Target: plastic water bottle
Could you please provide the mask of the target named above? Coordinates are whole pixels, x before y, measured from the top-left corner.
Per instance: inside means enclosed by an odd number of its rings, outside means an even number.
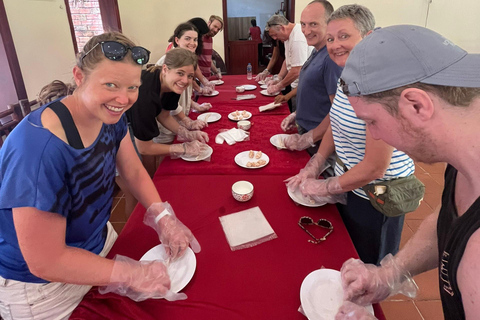
[[[248,63],[247,68],[247,79],[250,80],[252,79],[252,67],[251,63]]]

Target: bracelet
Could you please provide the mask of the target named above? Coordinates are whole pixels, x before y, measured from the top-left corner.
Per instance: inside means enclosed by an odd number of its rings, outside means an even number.
[[[166,209],[160,213],[155,219],[155,224],[156,224],[164,217],[168,215],[171,215],[171,213]]]

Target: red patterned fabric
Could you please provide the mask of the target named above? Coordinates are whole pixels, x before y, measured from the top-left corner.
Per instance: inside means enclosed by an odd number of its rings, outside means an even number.
[[[218,319],[239,320],[275,319],[302,320],[307,319],[297,311],[300,304],[300,287],[303,280],[310,272],[323,267],[339,270],[345,260],[351,257],[358,257],[335,205],[311,208],[296,205],[289,197],[283,180],[304,166],[309,156],[304,152],[292,152],[267,148],[269,143],[265,143],[276,130],[287,111],[281,108],[275,112],[284,114],[275,116],[257,115],[253,117],[252,137],[251,146],[260,145],[270,157],[271,163],[262,169],[249,170],[238,167],[231,157],[249,143],[244,142],[232,146],[211,144],[214,149],[211,163],[190,163],[180,160],[166,160],[162,163],[153,180],[163,200],[171,204],[177,216],[192,230],[202,247],[202,251],[196,255],[197,261],[196,271],[190,283],[182,290],[189,298],[183,301],[150,300],[138,303],[114,294],[100,295],[95,287],[88,293],[69,319],[158,319],[183,320],[187,319],[204,320]],[[246,249],[231,251],[219,220],[220,216],[244,210],[258,205],[279,238]],[[120,254],[138,259],[148,250],[159,243],[158,237],[153,229],[143,224],[144,208],[138,204],[111,251],[108,257]],[[308,242],[309,237],[297,224],[301,216],[309,216],[316,220],[322,217],[332,222],[334,230],[325,242],[315,245]],[[249,180],[254,186],[254,194],[251,200],[244,203],[238,202],[231,196],[231,185],[238,180]],[[211,111],[219,112],[224,115],[238,107],[218,100]],[[214,131],[223,126],[233,127],[234,122],[222,118],[216,127],[212,123],[208,129]],[[385,319],[379,305],[374,305],[376,316],[380,319]],[[319,238],[325,234],[318,229],[308,229]],[[219,98],[228,95],[221,91]],[[230,90],[226,83],[224,88]],[[287,165],[281,161],[289,161]]]

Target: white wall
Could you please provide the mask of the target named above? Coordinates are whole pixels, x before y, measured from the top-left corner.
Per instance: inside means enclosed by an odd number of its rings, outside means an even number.
[[[169,39],[177,25],[194,17],[199,17],[203,18],[207,21],[212,14],[222,17],[222,0],[204,0],[200,1],[184,0],[118,0],[118,2],[123,32],[129,37],[137,43],[149,49],[152,53],[150,61],[155,63],[164,53]],[[224,52],[224,47],[223,32],[219,32],[214,39],[214,48],[223,58]]]
[[[377,26],[383,27],[396,24],[411,24],[427,27],[443,35],[447,38],[466,50],[472,53],[480,53],[480,1],[476,0],[467,0],[461,1],[461,5],[450,0],[358,0],[354,1],[344,0],[330,0],[335,9],[343,5],[354,3],[360,4],[369,8],[375,16]],[[304,8],[312,0],[296,0],[295,9],[295,21],[299,23],[301,13]]]
[[[4,0],[7,16],[27,93],[29,99],[34,99],[39,91],[43,86],[56,79],[69,82],[72,78],[72,69],[75,64],[75,54],[65,7],[63,0]]]
[[[29,100],[35,98],[41,87],[55,79],[71,81],[71,72],[75,62],[74,50],[63,0],[4,0],[5,7]],[[152,62],[157,61],[163,54],[169,38],[177,24],[197,16],[207,19],[212,14],[222,16],[222,0],[118,0],[121,19],[124,33],[136,42],[152,51]],[[440,33],[468,51],[474,53],[480,53],[480,0],[463,0],[461,6],[448,0],[433,0],[430,5],[427,26]],[[429,0],[357,0],[356,2],[371,8],[376,18],[378,26],[406,23],[425,26]],[[300,21],[301,12],[311,0],[296,0],[295,13],[295,22]],[[214,39],[214,48],[220,55],[224,55],[223,33],[219,33]],[[345,0],[331,0],[335,8],[353,2]]]

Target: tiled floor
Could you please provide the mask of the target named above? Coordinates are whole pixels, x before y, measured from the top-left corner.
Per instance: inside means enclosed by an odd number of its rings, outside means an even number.
[[[416,299],[411,299],[401,295],[391,297],[386,301],[381,304],[387,320],[436,320],[443,319],[443,314],[440,300],[436,269],[414,277],[420,289]],[[432,213],[435,208],[440,205],[441,193],[443,189],[443,175],[445,168],[445,164],[439,164],[429,165],[421,163],[417,163],[416,168],[416,176],[426,185],[426,193],[423,201],[419,208],[415,211],[406,215],[406,222],[403,230],[401,247],[407,242],[418,228],[425,217]],[[119,234],[126,222],[125,209],[125,198],[120,190],[113,200],[112,214],[110,221]]]

